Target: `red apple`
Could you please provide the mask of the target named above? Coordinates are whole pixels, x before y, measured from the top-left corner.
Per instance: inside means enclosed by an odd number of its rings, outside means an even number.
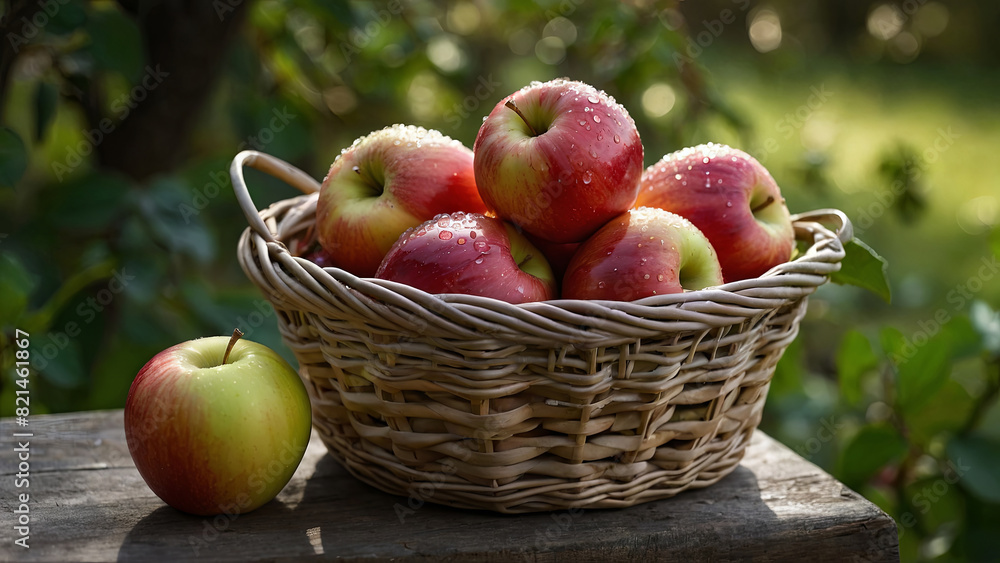
[[[527,233],[525,233],[526,238],[537,248],[541,251],[546,260],[549,264],[556,279],[561,280],[568,264],[575,252],[582,243],[577,242],[573,243],[554,243]]]
[[[643,149],[636,126],[626,110],[607,94],[581,82],[558,79],[544,83],[534,83],[502,99],[485,120],[474,143],[476,181],[484,202],[502,219],[514,222],[532,235],[557,243],[581,242],[608,221],[631,207],[635,200],[642,171]]]
[[[512,303],[549,300],[555,297],[556,285],[552,271],[541,252],[511,225],[498,219],[482,215],[458,212],[440,215],[403,234],[390,250],[374,277],[403,283],[433,294],[457,293],[484,296]]]
[[[718,254],[726,282],[756,277],[773,267],[790,259],[794,248],[794,233],[789,213],[779,188],[769,172],[756,159],[744,152],[724,145],[710,143],[681,150],[667,155],[659,162],[649,167],[642,176],[642,187],[635,206],[658,207],[678,214],[690,220],[708,237]]]
[[[306,450],[311,432],[310,401],[303,383],[294,369],[275,352],[260,344],[238,339],[239,333],[231,337],[202,338],[178,344],[155,355],[139,372],[129,390],[124,415],[125,433],[129,451],[138,471],[154,493],[176,509],[199,515],[248,513],[272,499],[287,484]]]
[[[645,297],[700,289],[723,284],[721,268],[714,250],[706,236],[689,221],[677,215],[660,209],[644,207],[627,211],[608,223],[581,245],[570,262],[563,279],[562,296],[568,299],[631,301]]]
[[[372,276],[386,253],[404,230],[416,226],[438,214],[456,211],[479,212],[487,211],[475,185],[472,152],[460,143],[436,131],[413,126],[394,125],[357,140],[337,157],[322,185],[317,204],[317,231],[320,244],[333,258],[336,266],[363,277]]]

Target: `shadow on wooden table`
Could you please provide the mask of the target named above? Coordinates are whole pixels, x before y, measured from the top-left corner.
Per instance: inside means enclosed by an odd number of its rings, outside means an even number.
[[[712,487],[625,509],[595,510],[574,510],[518,515],[502,515],[491,512],[457,509],[421,501],[419,494],[409,498],[386,494],[356,480],[329,455],[308,456],[304,463],[315,464],[307,479],[294,479],[276,500],[247,515],[200,517],[185,515],[169,507],[159,508],[138,522],[126,537],[119,552],[119,561],[159,559],[276,560],[314,557],[347,560],[432,559],[436,561],[507,561],[530,560],[545,552],[550,559],[659,560],[663,558],[712,559],[743,553],[740,543],[757,542],[747,530],[764,526],[776,517],[762,501],[754,473],[742,466]],[[746,518],[754,519],[749,527]]]

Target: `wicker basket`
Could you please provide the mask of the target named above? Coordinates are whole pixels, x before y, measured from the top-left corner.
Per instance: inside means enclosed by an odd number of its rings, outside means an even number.
[[[299,169],[266,155],[248,150],[237,155],[230,168],[235,192],[250,225],[239,241],[238,256],[244,271],[275,307],[283,339],[296,356],[312,401],[314,425],[332,455],[358,479],[387,492],[440,504],[510,513],[581,508],[625,507],[713,484],[736,468],[759,421],[775,365],[796,334],[810,294],[838,269],[852,231],[848,219],[838,210],[821,210],[795,216],[795,231],[805,251],[762,276],[706,290],[621,302],[562,300],[514,305],[478,296],[431,295],[402,284],[356,276],[336,268],[322,268],[289,252],[288,246],[311,238],[319,184]],[[242,167],[251,166],[283,180],[306,193],[258,212],[248,193]]]

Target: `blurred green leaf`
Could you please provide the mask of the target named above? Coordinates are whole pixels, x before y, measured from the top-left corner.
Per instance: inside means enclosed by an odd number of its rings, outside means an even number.
[[[20,180],[28,167],[28,155],[27,150],[19,135],[10,128],[2,127],[0,131],[0,187],[14,187]]]
[[[836,361],[841,392],[843,396],[849,403],[854,404],[861,398],[862,388],[862,376],[867,372],[877,367],[879,362],[871,347],[870,341],[863,334],[855,330],[851,330],[844,335],[837,353]]]
[[[47,131],[55,115],[58,101],[58,90],[56,86],[48,82],[42,81],[37,84],[34,95],[35,115],[35,129],[34,133],[36,142],[41,142],[45,137]]]
[[[97,64],[102,68],[118,72],[130,80],[138,80],[144,64],[144,49],[140,31],[134,20],[115,8],[109,7],[102,9],[94,9],[86,26],[91,41],[90,50]]]
[[[994,310],[986,303],[977,299],[973,303],[970,309],[970,319],[974,327],[982,337],[982,343],[983,349],[993,356],[1000,356],[1000,312]]]
[[[952,358],[952,342],[946,333],[940,333],[936,336],[927,338],[923,345],[917,345],[921,342],[917,337],[923,333],[918,332],[905,340],[903,356],[897,356],[897,404],[904,413],[916,415],[947,379],[950,373],[950,365]]]
[[[82,230],[97,230],[109,226],[110,222],[124,211],[131,185],[122,176],[98,172],[92,172],[61,187],[52,197],[47,213],[56,228],[62,228]]]
[[[88,380],[79,349],[78,344],[63,333],[62,337],[67,339],[64,345],[47,344],[56,352],[51,355],[47,354],[43,356],[44,364],[38,371],[44,379],[59,387],[66,388],[77,388],[87,383]],[[44,345],[42,351],[48,350]],[[49,338],[52,342],[56,341]]]
[[[865,482],[883,467],[899,460],[904,456],[907,450],[907,443],[894,428],[884,425],[869,425],[863,427],[847,445],[840,458],[839,477],[848,485],[856,488]]]
[[[888,278],[888,262],[860,239],[856,238],[845,244],[845,256],[841,263],[841,269],[831,275],[831,281],[840,284],[857,286],[872,291],[888,303],[891,303],[891,289]]]
[[[974,406],[975,400],[969,393],[954,377],[949,377],[935,392],[916,416],[907,417],[907,425],[910,442],[920,444],[928,444],[943,432],[956,433],[965,425]]]
[[[54,14],[50,14],[51,17],[45,27],[46,34],[61,35],[67,35],[77,31],[87,22],[87,13],[85,9],[85,4],[83,0],[58,0],[60,5],[59,9]]]
[[[26,309],[33,283],[30,275],[17,258],[7,252],[0,253],[0,297],[0,318],[5,326],[12,323],[16,323]]]
[[[947,449],[948,455],[961,478],[962,483],[975,495],[986,502],[995,503],[1000,503],[1000,446],[1000,442],[975,435],[957,437],[948,442]]]
[[[138,205],[156,239],[162,244],[171,250],[190,256],[203,263],[210,261],[215,256],[215,240],[203,220],[203,215],[190,215],[185,213],[185,209],[190,208],[193,200],[192,192],[187,184],[173,177],[155,179],[148,190],[139,196]]]

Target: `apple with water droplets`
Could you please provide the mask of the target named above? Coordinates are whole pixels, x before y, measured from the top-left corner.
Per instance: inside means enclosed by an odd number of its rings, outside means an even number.
[[[458,212],[440,215],[404,233],[387,253],[374,277],[398,282],[435,294],[464,294],[488,297],[512,303],[550,300],[555,297],[557,286],[553,273],[542,253],[509,223],[480,214]]]
[[[483,212],[487,210],[478,192],[475,182],[472,150],[435,130],[397,124],[372,133],[357,140],[336,158],[322,184],[317,202],[316,227],[319,242],[336,266],[364,278],[373,275],[385,254],[404,231],[440,214],[454,211]]]
[[[484,120],[474,143],[474,167],[477,186],[484,202],[501,218],[515,223],[534,236],[556,243],[581,242],[608,221],[631,207],[635,202],[643,167],[643,149],[636,126],[625,108],[604,92],[582,82],[559,79],[543,83],[535,82],[501,100]]]
[[[717,252],[726,283],[756,277],[791,258],[794,247],[794,232],[789,211],[778,186],[767,169],[749,154],[725,145],[711,143],[683,149],[667,155],[644,172],[636,205],[662,208],[687,218],[706,235]]]
[[[640,298],[702,289],[723,284],[722,271],[714,249],[706,236],[687,219],[662,209],[643,207],[627,211],[606,224],[579,247],[567,267],[562,286],[562,297],[569,299],[632,301]]]

